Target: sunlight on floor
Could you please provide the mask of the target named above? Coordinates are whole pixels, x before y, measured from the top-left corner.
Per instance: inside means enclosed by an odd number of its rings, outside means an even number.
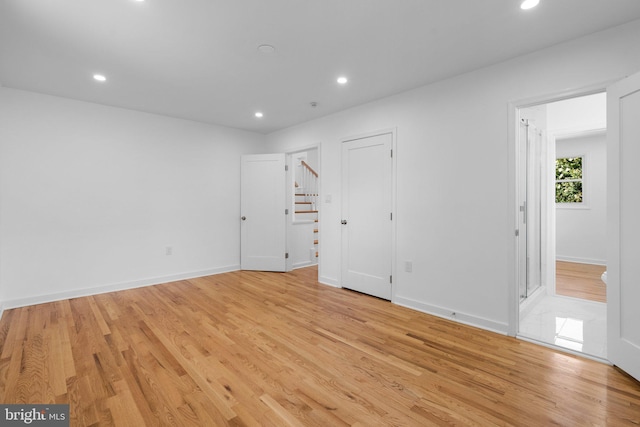
[[[543,296],[520,320],[520,326],[519,335],[528,338],[576,351],[593,356],[606,359],[606,304],[573,298],[558,296]]]
[[[563,317],[556,317],[556,335],[554,341],[555,344],[559,346],[582,352],[583,348],[584,324],[583,320]]]

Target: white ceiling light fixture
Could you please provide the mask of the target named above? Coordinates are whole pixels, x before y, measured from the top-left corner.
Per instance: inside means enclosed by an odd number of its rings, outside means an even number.
[[[337,78],[337,83],[343,85],[345,85],[348,81],[347,77],[341,76]]]
[[[106,81],[106,77],[104,75],[100,74],[94,74],[93,76],[94,80],[101,82],[105,82]]]
[[[262,118],[264,116],[262,112],[257,112],[254,114],[256,118]]]
[[[524,0],[521,4],[521,9],[526,10],[532,9],[538,5],[540,0]]]

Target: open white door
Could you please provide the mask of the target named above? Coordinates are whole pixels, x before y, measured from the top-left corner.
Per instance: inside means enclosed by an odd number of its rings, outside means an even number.
[[[636,74],[611,86],[607,91],[608,195],[608,262],[607,266],[608,338],[608,360],[640,381],[640,213],[640,178],[637,165],[640,153],[640,74]]]
[[[342,286],[387,300],[391,300],[392,244],[392,161],[391,154],[393,138],[392,132],[343,142],[342,153],[342,190],[343,194],[342,211]]]
[[[242,155],[241,166],[241,270],[277,271],[282,272],[286,271],[286,186],[285,154],[266,154],[264,155]]]

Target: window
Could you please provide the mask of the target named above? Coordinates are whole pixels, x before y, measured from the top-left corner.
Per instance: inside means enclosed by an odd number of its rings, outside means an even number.
[[[560,158],[556,159],[555,175],[555,199],[556,203],[583,203],[583,157],[570,157],[566,158]]]

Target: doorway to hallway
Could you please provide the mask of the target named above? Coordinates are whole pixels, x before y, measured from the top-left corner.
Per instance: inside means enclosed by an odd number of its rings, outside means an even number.
[[[287,164],[291,172],[288,184],[290,197],[289,202],[289,210],[293,213],[289,217],[288,231],[289,231],[290,254],[293,269],[303,268],[318,264],[320,256],[320,212],[321,202],[320,198],[319,151],[319,146],[314,146],[287,153]]]

